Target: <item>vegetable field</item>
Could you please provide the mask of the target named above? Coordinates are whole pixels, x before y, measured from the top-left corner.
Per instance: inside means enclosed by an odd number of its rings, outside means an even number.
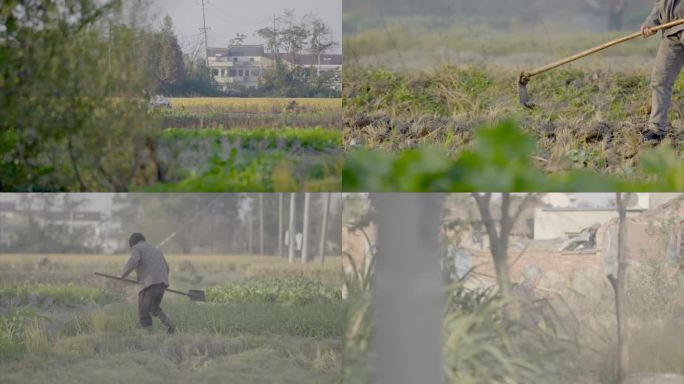
[[[346,309],[340,298],[341,262],[336,258],[328,258],[325,265],[292,265],[276,257],[236,256],[168,256],[171,269],[170,282],[175,289],[206,289],[208,298],[205,304],[167,293],[161,307],[175,320],[178,328],[175,335],[167,335],[155,319],[155,334],[144,334],[137,322],[137,287],[96,277],[91,272],[96,271],[119,274],[127,256],[77,255],[0,255],[0,364],[4,383],[132,382],[144,377],[147,383],[225,383],[228,376],[233,383],[338,383],[341,376],[341,343]]]
[[[155,165],[148,176],[155,182],[143,189],[157,191],[290,191],[295,190],[318,191],[339,190],[341,181],[341,101],[337,99],[249,99],[215,98],[181,98],[170,100],[174,109],[160,111],[162,130],[148,146],[151,162]]]

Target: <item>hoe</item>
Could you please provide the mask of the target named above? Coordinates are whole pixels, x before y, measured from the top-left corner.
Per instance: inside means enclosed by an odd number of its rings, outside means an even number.
[[[527,85],[532,77],[536,76],[551,70],[593,54],[637,38],[643,35],[640,31],[633,34],[617,39],[558,61],[539,68],[529,72],[523,72],[520,76],[518,82],[519,99],[521,104],[530,109],[532,109],[536,106],[530,101],[527,89]],[[651,28],[652,31],[656,32],[676,26],[684,24],[684,19],[674,21]]]
[[[189,297],[193,301],[200,301],[205,302],[205,292],[201,290],[189,290],[187,293],[168,288],[167,287],[166,291],[177,294],[182,295]],[[124,279],[119,277],[100,273],[95,271],[95,275],[102,277],[113,279],[129,283],[136,284],[141,284],[136,281],[128,279]]]

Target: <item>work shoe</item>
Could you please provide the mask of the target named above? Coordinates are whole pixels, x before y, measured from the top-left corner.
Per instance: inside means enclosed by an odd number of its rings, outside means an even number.
[[[170,336],[171,335],[175,334],[176,330],[176,326],[174,325],[170,325],[167,330],[167,332]]]
[[[647,142],[656,144],[662,142],[667,136],[667,132],[663,131],[655,131],[651,130],[647,132],[646,132],[644,136],[645,141]]]
[[[144,326],[143,329],[149,334],[153,334],[154,332],[153,326]]]

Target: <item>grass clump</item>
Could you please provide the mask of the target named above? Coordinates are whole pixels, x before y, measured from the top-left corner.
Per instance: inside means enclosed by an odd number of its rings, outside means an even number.
[[[51,352],[51,347],[47,332],[44,326],[36,319],[32,319],[26,326],[24,330],[24,342],[26,350],[28,353],[34,356],[43,357],[47,356]]]
[[[27,324],[35,319],[36,314],[33,310],[27,309],[14,310],[4,315],[0,315],[0,361],[9,360],[18,360],[23,357],[25,350],[25,340],[24,335]]]

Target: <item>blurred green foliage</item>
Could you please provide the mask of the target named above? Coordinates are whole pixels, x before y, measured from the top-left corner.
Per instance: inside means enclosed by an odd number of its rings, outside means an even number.
[[[123,23],[126,12],[136,12],[136,5],[131,3],[131,10],[124,11],[123,1],[116,0],[104,2],[89,0],[70,1],[65,4],[48,0],[33,1],[5,0],[0,10],[0,124],[0,190],[13,191],[105,190],[124,191],[131,185],[141,161],[140,153],[147,135],[154,130],[155,123],[148,113],[146,101],[142,97],[149,83],[141,69],[141,60],[136,53],[144,42],[136,26]]]
[[[558,172],[545,172],[535,162],[533,158],[536,147],[534,139],[520,129],[514,121],[508,120],[497,124],[478,128],[474,134],[475,145],[452,158],[444,149],[431,146],[424,146],[391,154],[376,151],[362,150],[350,153],[346,161],[343,173],[343,190],[350,192],[426,192],[449,191],[470,192],[501,191],[524,192],[570,192],[574,191],[591,192],[636,191],[680,191],[684,189],[684,160],[670,149],[661,148],[643,153],[640,166],[636,172],[619,176],[609,176],[586,170],[573,170]]]

